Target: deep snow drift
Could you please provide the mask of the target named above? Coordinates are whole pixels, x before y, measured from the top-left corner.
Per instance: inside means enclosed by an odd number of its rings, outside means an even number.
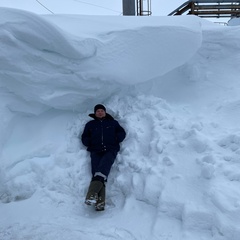
[[[40,16],[23,11],[1,8],[0,13],[0,62],[0,110],[1,114],[0,127],[1,134],[0,145],[0,239],[8,240],[31,239],[85,239],[131,239],[178,240],[238,240],[240,233],[240,157],[240,132],[238,124],[240,119],[239,75],[240,45],[240,27],[220,26],[191,16],[179,17],[121,17],[62,15]],[[83,204],[90,177],[89,156],[78,138],[95,104],[100,102],[106,105],[109,113],[115,117],[127,131],[127,137],[112,169],[107,186],[107,206],[105,212],[96,212]]]

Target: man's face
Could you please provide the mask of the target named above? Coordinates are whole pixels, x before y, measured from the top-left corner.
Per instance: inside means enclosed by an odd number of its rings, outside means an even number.
[[[106,116],[106,112],[102,109],[98,109],[95,114],[97,118],[104,118]]]

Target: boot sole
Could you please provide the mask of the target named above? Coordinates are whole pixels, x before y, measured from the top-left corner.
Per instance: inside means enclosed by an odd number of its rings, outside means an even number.
[[[97,211],[101,211],[105,210],[105,203],[97,203],[95,206],[95,210]]]
[[[100,208],[102,209],[96,208],[96,211],[104,211],[106,209],[104,208]]]

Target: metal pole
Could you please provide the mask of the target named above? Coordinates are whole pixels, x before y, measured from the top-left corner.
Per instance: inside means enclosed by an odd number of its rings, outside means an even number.
[[[143,0],[140,0],[140,14],[142,17],[143,13]]]
[[[125,16],[134,16],[135,14],[135,0],[122,0],[123,14]]]

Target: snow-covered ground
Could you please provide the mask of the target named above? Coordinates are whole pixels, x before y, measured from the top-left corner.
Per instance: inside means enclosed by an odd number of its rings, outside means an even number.
[[[0,240],[73,240],[77,239],[122,240],[239,240],[240,232],[240,85],[240,26],[221,26],[192,16],[170,17],[127,17],[117,16],[39,15],[19,10],[0,8],[0,137]],[[113,115],[127,131],[127,137],[114,164],[108,180],[106,211],[98,212],[83,204],[90,177],[89,155],[78,138],[96,103],[104,103],[109,113]]]

